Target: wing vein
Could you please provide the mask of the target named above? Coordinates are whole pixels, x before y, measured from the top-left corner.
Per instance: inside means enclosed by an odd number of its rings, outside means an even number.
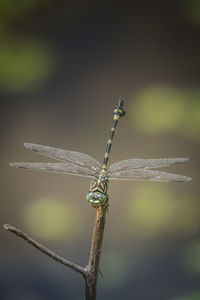
[[[10,163],[10,166],[18,168],[21,168],[29,170],[38,171],[43,171],[47,172],[58,173],[69,174],[78,176],[93,177],[94,175],[94,171],[92,170],[87,169],[84,167],[79,166],[75,165],[72,165],[64,163],[26,163],[20,162],[18,163]]]
[[[32,151],[36,152],[47,157],[49,157],[60,161],[65,162],[72,164],[90,169],[94,171],[98,171],[100,169],[101,165],[97,160],[86,154],[78,152],[65,150],[53,147],[45,146],[36,144],[26,143],[23,145],[28,149]]]

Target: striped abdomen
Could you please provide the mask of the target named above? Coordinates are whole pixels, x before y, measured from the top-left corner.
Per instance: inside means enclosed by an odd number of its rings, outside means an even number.
[[[111,127],[109,138],[107,143],[106,150],[104,157],[104,159],[102,167],[102,171],[106,171],[107,167],[107,165],[110,154],[111,147],[115,131],[118,122],[121,117],[125,115],[125,113],[122,106],[123,106],[123,101],[120,96],[120,98],[119,102],[117,106],[113,112],[113,120],[112,129]]]

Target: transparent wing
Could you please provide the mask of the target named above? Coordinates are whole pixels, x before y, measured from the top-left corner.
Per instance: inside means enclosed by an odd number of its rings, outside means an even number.
[[[111,164],[111,166],[109,168],[109,173],[113,173],[113,172],[122,170],[141,169],[146,169],[153,168],[166,167],[174,164],[181,163],[188,161],[188,158],[165,158],[161,159],[130,159],[121,161]]]
[[[182,182],[191,180],[191,178],[189,177],[184,176],[176,174],[169,173],[165,172],[148,170],[144,169],[134,169],[130,170],[123,170],[110,173],[108,171],[108,177],[109,179],[124,180],[143,180],[152,181],[171,182]]]
[[[93,171],[80,166],[63,163],[25,163],[21,162],[23,163],[10,163],[10,166],[18,168],[21,168],[29,170],[38,171],[44,171],[48,172],[59,173],[75,175],[79,176],[92,177],[94,176],[94,172]]]
[[[98,171],[101,167],[101,165],[98,161],[91,157],[85,154],[77,152],[65,150],[57,148],[40,145],[36,144],[26,143],[23,145],[28,149],[32,151],[40,153],[42,155],[55,159],[65,162],[68,162],[75,165],[85,167],[94,171]]]

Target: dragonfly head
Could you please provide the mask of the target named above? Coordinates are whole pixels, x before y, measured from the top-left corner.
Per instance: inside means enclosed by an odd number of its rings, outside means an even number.
[[[97,208],[101,206],[103,206],[107,203],[108,199],[108,195],[103,193],[97,192],[95,192],[89,191],[86,197],[86,199],[93,207]]]

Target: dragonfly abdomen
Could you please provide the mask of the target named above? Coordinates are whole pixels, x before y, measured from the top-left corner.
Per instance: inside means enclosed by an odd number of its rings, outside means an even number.
[[[110,154],[111,147],[115,131],[118,122],[121,117],[125,115],[125,113],[123,109],[123,101],[121,97],[118,104],[114,110],[113,113],[113,122],[112,127],[110,131],[109,138],[107,143],[106,150],[104,157],[102,169],[106,170],[108,161]]]

